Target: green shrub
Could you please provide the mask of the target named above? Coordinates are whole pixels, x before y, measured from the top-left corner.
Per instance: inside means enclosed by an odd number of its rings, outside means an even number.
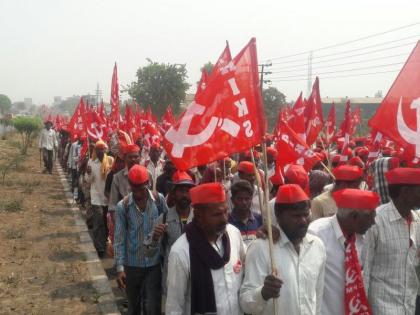
[[[13,127],[20,133],[22,139],[21,154],[26,155],[29,146],[31,142],[31,137],[42,129],[42,122],[40,118],[36,117],[25,117],[17,117],[12,120]]]

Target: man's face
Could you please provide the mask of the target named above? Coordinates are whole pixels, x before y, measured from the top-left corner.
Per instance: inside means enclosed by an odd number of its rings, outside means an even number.
[[[251,184],[253,186],[255,182],[255,174],[247,174],[249,173],[238,172],[239,178],[245,180],[249,181]]]
[[[282,229],[290,241],[301,239],[305,236],[307,232],[310,219],[310,209],[309,202],[307,202],[304,207],[296,208],[285,209],[280,211],[276,211],[276,217],[279,224]]]
[[[228,207],[226,201],[221,203],[214,203],[206,205],[206,209],[200,209],[197,215],[197,219],[199,220],[200,224],[205,231],[209,234],[216,234],[220,235],[224,233],[226,229],[226,226],[228,222]]]
[[[191,202],[189,191],[190,190],[192,186],[190,185],[177,185],[174,189],[174,198],[175,204],[181,208],[186,208],[190,206]]]
[[[49,130],[51,129],[52,125],[50,122],[47,122],[45,125],[46,129]]]
[[[376,211],[366,210],[364,211],[358,211],[356,215],[354,217],[352,221],[354,230],[354,232],[361,235],[365,234],[370,227],[375,224]]]
[[[237,210],[243,212],[249,212],[251,208],[252,200],[252,195],[250,194],[246,191],[239,191],[236,195],[231,198],[235,210]]]
[[[138,152],[135,152],[131,153],[127,153],[125,156],[125,162],[128,169],[128,170],[133,166],[140,163],[140,155]]]
[[[156,162],[159,160],[161,153],[160,149],[155,147],[153,147],[150,149],[149,156],[151,161]]]
[[[164,172],[170,177],[172,177],[176,170],[176,169],[173,163],[169,161],[168,160],[165,164],[164,168]]]
[[[96,155],[98,159],[102,161],[103,158],[105,153],[105,148],[95,148]]]
[[[138,185],[132,185],[134,184],[130,183],[131,191],[132,189],[134,199],[139,202],[146,200],[148,197],[148,192],[147,187],[148,189],[148,182]]]
[[[412,209],[419,209],[420,207],[420,185],[414,185],[410,186],[407,186],[406,190],[407,200],[408,204],[410,205]]]

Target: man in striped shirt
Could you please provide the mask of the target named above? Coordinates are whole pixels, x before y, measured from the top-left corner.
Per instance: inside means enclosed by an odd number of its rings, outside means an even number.
[[[153,227],[160,214],[167,211],[167,207],[163,196],[159,194],[155,197],[148,188],[149,182],[149,175],[147,170],[144,166],[138,165],[133,165],[128,172],[128,179],[132,192],[126,197],[118,203],[115,215],[116,220],[115,225],[114,248],[117,271],[117,280],[119,287],[125,289],[129,303],[128,310],[128,315],[140,314],[143,308],[143,314],[160,314],[161,283],[160,252],[155,250],[150,251],[148,246],[153,231]]]
[[[420,217],[415,209],[420,208],[420,169],[408,168],[396,168],[384,174],[388,184],[391,201],[376,208],[376,224],[370,228],[366,235],[362,257],[364,257],[363,273],[366,291],[374,315],[415,314],[415,306],[419,284],[416,274],[416,268],[419,264],[420,230]]]

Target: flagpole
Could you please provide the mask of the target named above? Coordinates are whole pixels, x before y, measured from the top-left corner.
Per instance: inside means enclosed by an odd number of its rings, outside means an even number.
[[[269,251],[271,266],[271,270],[272,274],[278,276],[273,253],[273,241],[272,232],[271,217],[271,213],[268,206],[269,204],[268,188],[267,163],[266,146],[264,140],[263,147],[263,154],[265,173],[265,181],[266,185],[264,190],[265,202],[263,206],[262,202],[262,198],[260,193],[260,189],[261,177],[256,165],[254,156],[254,152],[253,148],[250,149],[252,162],[254,167],[254,171],[256,178],[257,182],[258,196],[260,208],[262,213],[265,212],[265,217],[263,214],[263,218],[265,218],[267,229],[268,238],[269,244]],[[276,315],[278,314],[277,309],[277,304],[275,299],[273,299],[273,303],[274,313]]]

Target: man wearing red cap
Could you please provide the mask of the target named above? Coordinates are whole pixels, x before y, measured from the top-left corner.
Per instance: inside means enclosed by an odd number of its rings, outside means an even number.
[[[271,274],[271,262],[268,249],[269,245],[267,240],[261,239],[254,241],[248,249],[245,263],[245,276],[240,294],[240,303],[244,312],[248,314],[263,314],[270,315],[274,314],[273,298],[277,306],[278,314],[320,314],[322,300],[326,254],[324,246],[319,238],[307,233],[310,217],[310,205],[309,198],[299,185],[293,184],[287,184],[280,187],[276,197],[275,210],[276,219],[280,228],[280,239],[273,247],[273,254],[277,275]]]
[[[363,236],[367,231],[375,222],[375,210],[379,202],[379,196],[373,192],[356,189],[342,189],[332,194],[338,208],[337,213],[331,217],[321,218],[313,222],[309,226],[309,232],[319,237],[323,242],[326,248],[327,257],[325,271],[324,290],[321,310],[321,314],[326,315],[334,315],[341,314],[345,315],[354,314],[368,314],[369,306],[364,288],[361,270],[361,256],[363,245]],[[345,275],[353,275],[352,278]]]
[[[168,295],[166,305],[166,315],[214,314],[225,315],[236,315],[243,314],[239,306],[238,297],[243,275],[242,265],[244,261],[245,251],[241,235],[238,229],[228,223],[228,209],[226,201],[225,188],[219,183],[206,183],[190,189],[191,202],[194,208],[194,217],[192,222],[186,225],[185,232],[173,245],[169,256],[168,275]]]
[[[41,132],[39,138],[39,142],[38,144],[40,152],[42,152],[44,164],[45,169],[44,169],[43,173],[47,173],[52,174],[53,160],[53,156],[54,150],[57,150],[58,145],[56,133],[52,127],[53,125],[51,121],[47,120],[45,123],[45,128]]]
[[[247,161],[241,161],[238,166],[238,173],[236,178],[234,177],[232,181],[232,184],[239,180],[246,180],[250,183],[253,188],[252,205],[252,210],[254,213],[261,214],[258,196],[258,191],[262,197],[263,195],[263,190],[256,185],[256,179],[254,169],[254,163]],[[231,194],[229,190],[228,201],[230,211],[233,207],[231,200]],[[263,176],[260,171],[261,180],[263,180]]]
[[[160,250],[149,250],[149,240],[153,232],[153,225],[161,214],[167,212],[167,208],[164,197],[160,194],[155,198],[149,188],[149,175],[147,170],[144,166],[138,165],[133,165],[128,172],[128,179],[132,192],[124,199],[117,204],[115,215],[114,255],[117,269],[117,280],[119,287],[125,289],[128,300],[128,315],[141,314],[142,309],[144,314],[160,315],[161,285]]]
[[[173,201],[174,205],[168,209],[168,212],[161,215],[157,221],[153,231],[152,242],[151,247],[155,248],[160,245],[163,258],[162,283],[163,295],[165,298],[167,294],[167,283],[168,261],[170,251],[172,246],[184,231],[185,225],[192,220],[193,214],[191,207],[191,200],[189,192],[191,188],[195,186],[194,182],[187,172],[183,171],[176,171],[172,177],[172,187],[169,198]]]
[[[132,166],[140,164],[140,148],[135,144],[129,144],[119,149],[124,153],[125,168],[121,170],[115,174],[112,181],[110,194],[109,201],[109,212],[115,212],[117,204],[123,197],[129,194],[131,190],[128,179],[128,173]]]
[[[378,207],[377,210],[376,223],[366,234],[364,250],[364,265],[363,272],[367,294],[372,307],[373,314],[415,314],[416,297],[419,289],[419,282],[416,275],[416,268],[419,264],[420,228],[420,218],[416,210],[420,207],[420,169],[408,168],[396,168],[385,173],[391,201]]]
[[[335,182],[331,191],[327,191],[321,194],[312,200],[311,204],[312,220],[315,220],[319,218],[326,217],[334,215],[337,211],[337,206],[333,197],[332,198],[332,193],[339,190],[349,188],[358,189],[363,179],[363,171],[357,166],[341,165],[333,169],[333,174],[335,178]]]

